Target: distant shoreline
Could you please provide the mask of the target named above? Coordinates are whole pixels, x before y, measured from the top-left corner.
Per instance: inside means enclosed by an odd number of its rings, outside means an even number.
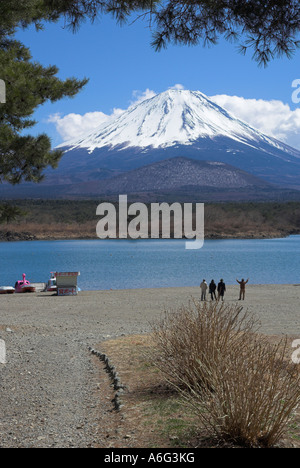
[[[96,236],[86,235],[80,236],[82,235],[59,235],[55,236],[49,235],[44,235],[40,236],[29,233],[16,232],[16,233],[10,231],[8,232],[0,231],[0,243],[13,242],[21,242],[44,241],[80,241],[101,240]],[[219,235],[215,234],[205,235],[205,241],[212,240],[261,240],[287,238],[293,235],[300,235],[300,229],[299,232],[285,233],[259,233],[257,234],[253,233],[236,235],[238,234]],[[168,239],[150,239],[134,239],[134,241],[141,240],[181,240],[172,238]],[[125,240],[123,239],[117,238],[115,239],[105,239],[108,240]],[[133,240],[129,236],[126,240]],[[183,237],[182,240],[188,240]]]
[[[0,241],[65,240],[97,240],[96,228],[100,218],[97,214],[98,201],[33,200],[16,200],[14,204],[25,214],[14,222],[0,225]],[[291,235],[300,235],[300,202],[236,203],[211,203],[205,205],[205,240],[246,239],[262,239],[285,238]],[[173,219],[171,215],[171,238],[172,234]],[[151,232],[151,220],[148,227]],[[129,216],[128,223],[132,220]]]

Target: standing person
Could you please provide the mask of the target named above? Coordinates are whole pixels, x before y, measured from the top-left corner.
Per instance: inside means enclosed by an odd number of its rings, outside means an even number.
[[[226,286],[223,280],[222,278],[218,284],[218,289],[217,287],[218,293],[218,299],[219,301],[221,297],[223,302],[224,300],[224,295],[226,290]]]
[[[208,287],[207,283],[205,279],[204,278],[201,284],[200,283],[201,295],[201,301],[206,301],[206,294]]]
[[[217,300],[216,293],[216,291],[217,287],[215,282],[213,281],[215,280],[211,280],[209,287],[209,293],[211,296],[211,300],[213,301],[214,299]]]
[[[240,295],[239,300],[245,299],[245,294],[246,284],[248,283],[249,279],[249,277],[246,282],[243,278],[240,282],[237,278],[236,280],[240,285]]]

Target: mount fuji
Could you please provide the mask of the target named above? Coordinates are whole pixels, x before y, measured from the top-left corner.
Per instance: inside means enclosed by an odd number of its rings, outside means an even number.
[[[261,133],[235,117],[215,103],[202,93],[198,91],[191,91],[171,89],[130,108],[125,112],[108,122],[101,125],[91,133],[79,139],[60,145],[68,151],[80,148],[86,149],[90,154],[101,148],[109,148],[118,150],[133,148],[140,148],[144,152],[153,149],[176,147],[180,145],[192,145],[199,140],[203,143],[208,138],[212,140],[218,137],[224,137],[257,149],[263,149],[263,145],[267,145],[285,152],[300,156],[300,152],[288,147],[282,143]]]
[[[106,186],[105,193],[111,193],[110,184],[117,190],[119,184],[128,175],[131,181],[136,177],[145,179],[139,181],[139,188],[143,183],[148,192],[156,171],[163,186],[161,174],[162,167],[161,162],[169,160],[165,177],[175,177],[180,187],[187,187],[190,181],[199,187],[206,176],[206,182],[213,179],[207,175],[216,166],[206,163],[216,163],[230,166],[232,177],[228,189],[233,189],[232,180],[241,181],[241,171],[254,177],[247,179],[247,186],[260,187],[271,187],[272,191],[284,189],[300,190],[300,151],[264,134],[235,117],[199,91],[177,90],[171,89],[133,106],[116,118],[112,118],[91,132],[79,138],[60,145],[64,153],[57,170],[46,170],[44,182],[38,186],[31,184],[23,184],[19,187],[2,187],[0,191],[8,196],[13,193],[17,196],[19,191],[26,185],[24,195],[29,196],[74,196],[83,193],[94,196],[101,194]],[[222,182],[220,189],[227,190],[221,172],[217,172]],[[202,163],[202,167],[189,164],[188,160],[195,160]],[[191,176],[194,169],[199,175],[199,183]],[[180,182],[179,171],[182,167],[182,179]],[[151,170],[140,170],[151,165]],[[172,190],[176,194],[176,188],[173,183]],[[241,185],[236,185],[237,193]],[[200,171],[205,169],[200,178]],[[151,172],[151,179],[146,179]]]
[[[65,180],[68,174],[72,177],[94,180],[103,177],[103,171],[124,172],[163,160],[176,157],[182,157],[205,161],[214,161],[229,164],[272,183],[291,188],[300,188],[300,151],[260,132],[223,109],[199,91],[192,91],[171,89],[130,108],[119,116],[101,125],[97,129],[76,141],[71,141],[60,146],[65,153],[55,177],[63,172]]]

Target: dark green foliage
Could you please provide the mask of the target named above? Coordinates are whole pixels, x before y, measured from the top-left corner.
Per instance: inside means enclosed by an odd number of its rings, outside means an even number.
[[[0,2],[0,30],[5,32],[12,31],[17,27],[26,27],[33,23],[40,29],[44,21],[57,21],[61,16],[65,18],[69,26],[75,29],[79,27],[81,23],[87,20],[93,21],[98,15],[110,13],[120,22],[125,20],[132,12],[144,10],[145,11],[153,11],[156,4],[161,3],[156,0],[134,0],[130,1],[120,0],[39,0],[10,0],[6,2]]]
[[[253,58],[260,64],[265,65],[277,56],[285,55],[291,57],[300,44],[298,39],[300,26],[300,6],[298,0],[282,0],[278,1],[272,0],[183,0],[153,1],[137,0],[133,1],[115,0],[79,0],[75,1],[61,0],[44,0],[48,7],[56,6],[56,13],[63,12],[69,21],[69,24],[76,28],[86,18],[94,19],[97,15],[105,13],[112,13],[118,21],[125,21],[134,11],[144,11],[143,17],[148,17],[150,24],[154,31],[153,45],[158,50],[172,42],[187,45],[202,43],[206,45],[213,45],[217,43],[219,37],[223,36],[230,41],[236,41],[239,45],[240,52],[244,53],[250,48],[254,51]]]
[[[7,223],[15,221],[19,218],[26,215],[26,212],[25,212],[21,209],[17,207],[12,206],[9,204],[2,204],[4,205],[0,205],[0,224]]]
[[[73,97],[80,91],[88,80],[78,80],[73,78],[62,81],[57,77],[58,69],[54,66],[44,67],[40,64],[33,61],[29,49],[14,39],[14,34],[18,27],[25,27],[35,22],[36,27],[41,27],[41,20],[57,19],[59,15],[51,12],[50,6],[46,7],[42,0],[11,0],[7,2],[0,2],[0,79],[5,81],[6,89],[6,104],[0,104],[0,183],[6,181],[12,184],[17,184],[23,181],[40,182],[43,177],[43,171],[47,166],[56,167],[62,155],[61,151],[51,150],[51,142],[47,135],[32,136],[24,132],[34,126],[35,122],[32,118],[36,108],[48,101],[54,102],[65,97]],[[17,209],[6,207],[0,221],[14,220]]]
[[[300,45],[299,37],[300,21],[300,6],[298,0],[289,1],[285,0],[278,1],[272,0],[226,0],[173,0],[171,1],[163,2],[157,14],[156,20],[158,26],[153,43],[157,50],[163,48],[171,41],[176,43],[193,45],[202,42],[208,45],[215,45],[219,37],[223,36],[229,41],[237,41],[241,52],[245,53],[250,47],[254,52],[253,58],[260,64],[265,65],[276,56],[285,55],[290,57]]]
[[[0,41],[0,51],[1,77],[6,83],[7,94],[6,99],[6,104],[0,106],[0,182],[6,180],[11,183],[19,183],[23,180],[37,182],[42,179],[42,171],[48,166],[56,167],[62,154],[60,151],[51,151],[51,140],[43,134],[36,137],[22,135],[23,130],[33,127],[36,122],[30,118],[37,107],[48,101],[54,102],[66,96],[73,97],[86,84],[87,80],[68,79],[62,82],[57,76],[58,70],[55,66],[45,67],[32,61],[29,50],[19,42],[11,40],[11,41]]]

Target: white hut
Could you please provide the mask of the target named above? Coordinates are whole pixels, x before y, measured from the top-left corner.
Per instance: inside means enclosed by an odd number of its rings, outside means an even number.
[[[80,272],[56,272],[56,274],[57,292],[58,296],[76,296],[78,293],[78,276],[80,276]]]

